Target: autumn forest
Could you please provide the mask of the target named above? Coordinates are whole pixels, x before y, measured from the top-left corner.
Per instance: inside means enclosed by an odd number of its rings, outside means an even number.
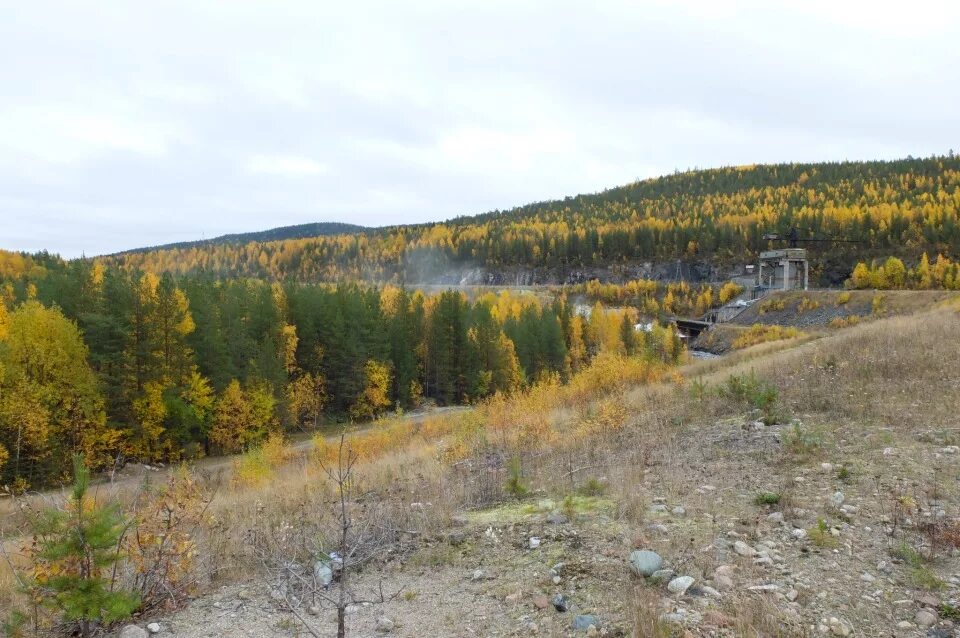
[[[796,228],[800,237],[847,239],[848,243],[811,245],[817,269],[829,261],[850,277],[850,287],[957,287],[960,277],[955,260],[960,251],[960,159],[952,156],[885,162],[751,166],[679,173],[593,194],[434,224],[368,229],[335,236],[198,243],[67,261],[53,255],[0,252],[0,483],[19,490],[56,483],[69,475],[68,456],[80,451],[95,470],[126,460],[155,463],[244,451],[276,432],[310,431],[332,422],[358,422],[432,403],[447,405],[471,403],[544,383],[564,383],[601,356],[670,364],[683,357],[683,345],[664,319],[670,315],[699,315],[734,298],[741,290],[732,283],[639,280],[615,283],[587,282],[529,292],[419,292],[416,276],[452,265],[555,267],[606,266],[644,261],[697,260],[723,266],[747,262],[768,245],[762,234]]]

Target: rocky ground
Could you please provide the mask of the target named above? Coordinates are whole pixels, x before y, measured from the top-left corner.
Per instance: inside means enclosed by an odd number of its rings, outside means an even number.
[[[349,608],[348,623],[352,636],[686,635],[699,636],[781,635],[890,636],[952,636],[960,602],[960,561],[950,539],[924,538],[919,523],[956,515],[956,480],[960,466],[953,428],[936,428],[905,436],[893,429],[867,429],[854,424],[792,423],[766,426],[745,416],[679,434],[654,456],[637,490],[646,507],[639,520],[624,517],[618,503],[601,495],[559,503],[543,496],[455,517],[450,528],[388,558],[360,575],[356,591],[401,592],[386,604],[358,604]],[[269,583],[255,579],[219,589],[170,616],[149,619],[162,636],[310,636],[298,618],[271,596]],[[336,635],[331,609],[304,607],[299,614],[321,636]]]

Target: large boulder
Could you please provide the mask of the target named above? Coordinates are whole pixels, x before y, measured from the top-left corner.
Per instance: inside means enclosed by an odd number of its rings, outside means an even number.
[[[660,555],[653,551],[649,550],[637,550],[631,553],[629,561],[631,569],[636,575],[646,577],[650,576],[662,568],[663,564],[663,560]]]

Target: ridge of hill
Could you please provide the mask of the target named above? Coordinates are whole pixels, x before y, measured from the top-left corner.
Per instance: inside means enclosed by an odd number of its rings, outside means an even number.
[[[125,250],[114,255],[147,252],[161,250],[185,249],[208,246],[230,244],[245,244],[251,242],[266,242],[347,234],[354,234],[366,231],[367,227],[353,224],[337,222],[316,222],[278,227],[261,231],[225,234],[214,238],[171,243]]]
[[[759,251],[779,245],[763,239],[765,232],[785,234],[794,227],[801,238],[842,239],[851,243],[809,243],[814,262],[811,280],[835,283],[846,278],[856,261],[892,254],[913,262],[924,252],[950,255],[960,251],[960,157],[948,156],[887,161],[755,165],[680,172],[595,193],[426,224],[392,226],[333,236],[282,238],[244,243],[205,243],[130,252],[105,258],[120,266],[157,272],[185,273],[201,271],[221,277],[241,276],[276,280],[325,281],[356,279],[403,283],[564,283],[595,279],[635,278],[681,260],[705,279],[723,269],[752,260]]]

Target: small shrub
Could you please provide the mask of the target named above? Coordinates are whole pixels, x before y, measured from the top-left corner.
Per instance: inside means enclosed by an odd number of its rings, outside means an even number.
[[[845,465],[840,467],[837,473],[837,479],[845,483],[850,481],[851,476],[851,472]]]
[[[744,331],[732,342],[731,347],[735,349],[741,349],[761,343],[789,339],[801,336],[802,333],[795,327],[787,327],[776,325],[753,324],[751,327]]]
[[[851,300],[852,294],[850,291],[845,291],[838,294],[835,302],[837,306],[841,306],[847,304]]]
[[[99,624],[113,622],[127,618],[139,607],[140,599],[135,593],[115,588],[111,570],[121,557],[119,548],[127,523],[116,504],[102,505],[88,495],[91,474],[80,456],[74,458],[74,482],[71,498],[65,507],[45,510],[32,524],[34,539],[30,557],[34,566],[34,581],[29,593],[36,600],[58,611],[65,621],[77,624],[81,637],[91,636]]]
[[[247,487],[255,487],[263,485],[274,477],[274,469],[267,460],[262,447],[257,447],[244,453],[233,462],[233,483],[238,486]]]
[[[754,500],[755,504],[761,506],[770,506],[779,504],[782,495],[778,492],[766,491],[762,491],[757,493]]]
[[[779,392],[776,386],[761,380],[752,371],[747,375],[731,375],[727,380],[725,385],[720,388],[718,392],[722,396],[746,403],[761,412],[761,419],[767,426],[783,421],[785,416],[779,409]]]
[[[923,555],[918,551],[903,541],[899,546],[891,551],[892,556],[903,561],[908,568],[908,577],[911,583],[916,587],[924,589],[933,590],[942,588],[945,585],[927,565]]]
[[[784,444],[791,454],[803,457],[810,456],[819,451],[823,445],[823,437],[819,432],[808,429],[799,423],[795,423],[792,429],[789,430],[784,438]]]
[[[812,299],[808,297],[804,296],[801,300],[797,307],[797,312],[801,314],[806,312],[818,309],[820,305],[819,301]]]
[[[762,315],[772,312],[781,311],[785,309],[786,305],[784,300],[775,298],[770,298],[761,303],[758,310],[759,314]]]
[[[576,517],[577,513],[576,503],[572,495],[567,495],[561,503],[561,511],[568,519],[572,520]]]
[[[699,377],[690,381],[690,394],[693,399],[699,402],[703,400],[707,393],[708,385]]]
[[[607,491],[607,485],[603,482],[595,478],[591,477],[580,487],[579,492],[582,496],[590,496],[594,497],[601,496]]]
[[[195,537],[198,529],[212,520],[206,513],[212,497],[186,468],[182,467],[172,474],[165,485],[155,490],[143,490],[135,503],[134,533],[126,535],[124,546],[127,559],[133,571],[133,588],[141,598],[141,610],[148,611],[164,606],[173,606],[193,593],[200,574]]]
[[[424,547],[410,555],[408,561],[411,566],[418,568],[434,568],[455,565],[459,559],[459,551],[454,547],[450,545],[441,543],[436,545]]]
[[[872,299],[871,306],[873,315],[879,317],[885,315],[887,311],[886,304],[886,295],[877,292]]]
[[[529,489],[523,484],[521,469],[521,465],[519,457],[515,457],[510,461],[509,476],[506,485],[506,490],[509,494],[518,499],[523,498],[529,494]]]
[[[914,567],[909,572],[909,580],[914,586],[921,589],[934,590],[943,589],[944,583],[928,566]]]
[[[960,608],[946,602],[942,602],[938,607],[938,612],[940,617],[956,622],[960,621]]]
[[[839,329],[854,326],[860,324],[861,318],[859,315],[851,315],[844,317],[835,317],[828,322],[828,327],[835,329]]]
[[[808,530],[808,536],[813,543],[819,547],[826,548],[832,548],[838,546],[838,541],[830,532],[829,526],[824,519],[820,518],[818,521],[817,526]]]

